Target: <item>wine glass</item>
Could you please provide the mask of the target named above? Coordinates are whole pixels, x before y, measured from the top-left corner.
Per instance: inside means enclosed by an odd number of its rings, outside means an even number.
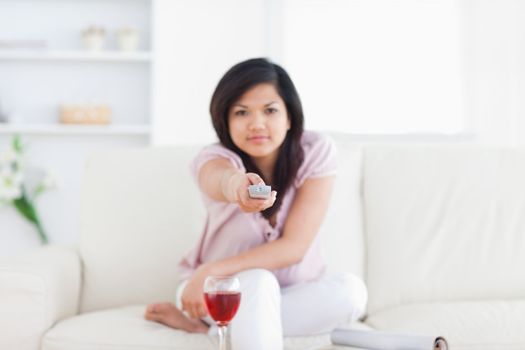
[[[211,317],[216,323],[218,327],[219,339],[219,350],[226,350],[226,340],[228,325],[235,315],[239,307],[241,297],[240,286],[240,282],[237,277],[227,276],[208,276],[205,281],[204,286],[204,295],[206,306]]]

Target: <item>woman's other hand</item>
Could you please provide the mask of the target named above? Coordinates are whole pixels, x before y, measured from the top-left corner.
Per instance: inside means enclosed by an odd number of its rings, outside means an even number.
[[[182,309],[188,313],[189,317],[198,319],[205,317],[208,313],[205,305],[203,289],[205,279],[209,274],[208,270],[208,265],[204,264],[197,268],[185,287],[181,298],[182,304]]]

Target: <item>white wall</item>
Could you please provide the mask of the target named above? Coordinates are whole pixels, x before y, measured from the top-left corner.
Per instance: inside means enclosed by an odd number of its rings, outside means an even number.
[[[498,144],[514,146],[523,146],[525,139],[524,105],[523,98],[525,91],[524,85],[518,83],[525,80],[525,4],[518,0],[500,0],[496,1],[484,0],[466,0],[461,2],[463,25],[464,66],[467,86],[467,104],[466,115],[469,127],[477,135],[479,143],[488,144]]]
[[[244,59],[264,55],[265,51],[265,40],[264,23],[265,4],[264,0],[223,0],[219,1],[203,0],[160,0],[154,10],[154,37],[155,63],[153,77],[153,92],[155,96],[153,105],[154,119],[153,144],[160,144],[208,142],[216,139],[212,128],[208,109],[212,93],[221,76],[235,63]]]
[[[288,0],[284,2],[283,59],[302,96],[307,128],[364,134],[379,134],[435,133],[448,134],[462,132],[464,128],[463,88],[462,83],[458,6],[456,0],[423,1],[417,0],[334,0],[328,1],[306,0]]]

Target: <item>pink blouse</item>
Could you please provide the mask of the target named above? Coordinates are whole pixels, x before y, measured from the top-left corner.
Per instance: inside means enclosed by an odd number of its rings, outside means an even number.
[[[301,142],[304,152],[304,160],[298,171],[292,186],[286,193],[276,217],[276,223],[274,228],[260,213],[246,213],[240,210],[237,204],[217,201],[202,193],[207,212],[207,218],[203,231],[197,244],[182,260],[179,265],[181,279],[188,279],[200,264],[219,260],[233,256],[263,244],[277,239],[281,236],[284,225],[297,191],[306,179],[335,175],[337,166],[335,145],[331,139],[321,134],[309,131],[304,131]],[[319,235],[317,235],[303,259],[298,263],[288,267],[273,271],[281,286],[284,287],[298,283],[317,279],[325,272],[325,264],[321,252]],[[238,155],[217,143],[205,147],[192,162],[191,170],[196,182],[201,167],[208,161],[217,158],[226,158],[238,169],[245,171],[242,161]]]

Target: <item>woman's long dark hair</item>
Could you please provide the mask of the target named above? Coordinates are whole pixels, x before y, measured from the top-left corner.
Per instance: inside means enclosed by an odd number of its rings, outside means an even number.
[[[249,155],[238,148],[233,142],[229,133],[228,116],[231,106],[249,89],[261,83],[269,83],[273,85],[284,102],[286,107],[291,126],[287,133],[284,141],[280,148],[272,176],[272,189],[277,191],[278,195],[276,201],[273,206],[263,211],[263,216],[268,219],[279,210],[285,193],[291,186],[304,157],[303,150],[300,143],[304,125],[304,119],[302,107],[299,96],[292,81],[286,71],[281,67],[262,57],[241,62],[230,68],[218,83],[211,100],[210,111],[214,128],[222,145],[239,155],[247,171],[259,174],[267,184],[269,184],[258,167],[254,164]]]

